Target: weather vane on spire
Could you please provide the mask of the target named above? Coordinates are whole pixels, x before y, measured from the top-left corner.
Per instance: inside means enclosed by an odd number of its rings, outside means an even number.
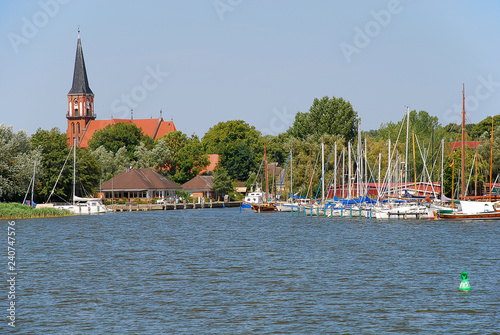
[[[78,38],[80,38],[80,29],[78,24]]]

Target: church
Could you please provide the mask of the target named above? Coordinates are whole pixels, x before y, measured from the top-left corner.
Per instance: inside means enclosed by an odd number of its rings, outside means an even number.
[[[89,141],[92,137],[95,131],[102,129],[109,125],[113,125],[120,122],[133,124],[142,129],[143,133],[154,139],[160,138],[172,131],[176,131],[175,124],[171,121],[164,121],[162,117],[155,119],[131,119],[120,119],[96,120],[94,108],[94,95],[89,86],[83,54],[82,46],[80,38],[80,34],[78,31],[78,37],[76,54],[72,87],[68,94],[68,111],[66,116],[68,124],[67,132],[68,144],[72,146],[75,141],[77,146],[82,147],[87,147]]]

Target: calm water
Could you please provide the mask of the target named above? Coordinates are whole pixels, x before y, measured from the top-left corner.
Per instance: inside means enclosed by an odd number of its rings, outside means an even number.
[[[396,221],[292,217],[282,213],[258,214],[237,209],[207,209],[160,212],[125,213],[52,219],[16,220],[16,244],[18,272],[16,292],[16,332],[24,334],[310,334],[338,333],[351,334],[417,333],[438,334],[492,334],[500,332],[500,222]],[[7,288],[3,288],[0,333],[5,334],[13,330],[7,326]],[[460,274],[464,269],[468,272],[472,290],[466,293],[459,291]],[[7,221],[0,221],[4,244],[7,250]],[[4,256],[4,278],[7,272],[7,260]]]

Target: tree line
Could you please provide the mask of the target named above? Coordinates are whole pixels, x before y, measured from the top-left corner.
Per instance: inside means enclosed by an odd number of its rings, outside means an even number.
[[[451,151],[452,141],[461,141],[461,126],[453,123],[445,125],[440,124],[438,118],[423,111],[412,110],[409,114],[409,154],[406,158],[406,117],[403,111],[401,121],[381,124],[379,128],[358,133],[360,119],[349,101],[331,96],[314,100],[308,112],[298,112],[292,125],[287,131],[275,136],[268,135],[264,136],[253,126],[242,120],[231,120],[219,123],[210,128],[201,139],[195,135],[188,136],[180,131],[170,132],[161,138],[154,140],[133,124],[121,123],[96,131],[90,140],[88,148],[77,148],[77,195],[90,195],[96,191],[101,183],[130,168],[152,168],[173,181],[182,184],[199,174],[209,163],[208,154],[219,154],[220,160],[214,175],[214,186],[219,192],[230,193],[235,181],[244,181],[248,187],[257,182],[262,186],[262,177],[256,175],[262,163],[265,144],[269,162],[276,162],[284,168],[293,153],[293,193],[304,195],[317,191],[323,172],[327,183],[339,185],[346,182],[346,167],[342,176],[340,163],[351,164],[352,170],[363,164],[367,175],[373,181],[379,165],[383,177],[389,167],[388,150],[389,138],[392,145],[391,152],[406,164],[409,181],[428,179],[439,181],[441,159],[445,162],[445,191],[451,191],[452,178],[457,178],[458,168],[452,169],[451,162],[459,162],[461,150]],[[68,162],[71,149],[67,142],[66,134],[55,128],[48,130],[39,129],[29,137],[25,131],[14,132],[12,128],[0,124],[0,201],[21,201],[25,196],[34,172],[36,176],[34,187],[35,201],[44,203],[50,195],[54,201],[71,198],[73,175],[72,162]],[[491,116],[476,124],[467,124],[467,141],[482,141],[477,149],[467,147],[466,155],[467,166],[477,168],[479,188],[488,181],[490,153]],[[494,117],[493,175],[500,173],[500,114]],[[324,172],[318,160],[322,141],[328,158],[332,156],[333,148],[337,146],[337,156],[331,159]],[[347,149],[352,146],[352,163],[347,162]],[[362,154],[362,160],[355,158],[359,144]],[[442,158],[441,140],[445,142],[445,154]],[[66,161],[67,168],[60,172]],[[52,190],[58,178],[57,188]],[[337,175],[333,174],[337,165]]]

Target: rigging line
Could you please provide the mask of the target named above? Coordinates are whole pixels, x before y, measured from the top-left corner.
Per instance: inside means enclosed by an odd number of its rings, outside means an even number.
[[[325,185],[332,185],[334,180],[337,177],[334,172],[328,181],[329,182]],[[338,159],[335,163],[335,166],[339,167],[342,157],[340,154],[338,157]],[[337,170],[337,176],[339,173],[338,168]]]
[[[334,149],[333,145],[332,148],[328,158],[327,163],[325,166],[325,168],[322,175],[321,181],[319,185],[316,193],[315,198],[314,200],[316,201],[320,188],[322,184],[323,182],[324,184],[324,176],[325,176],[329,161],[331,157],[331,155]],[[325,199],[322,199],[322,201],[325,201]]]
[[[60,172],[55,184],[46,202],[44,203],[48,203],[51,197],[54,193],[55,189],[60,178],[68,160],[73,149],[73,147],[71,147],[67,157]]]
[[[478,154],[477,150],[476,150],[470,171],[469,178],[467,182],[466,188],[465,191],[464,199],[467,194],[467,190],[468,190],[472,175],[472,171],[474,170],[474,164],[476,163],[476,159]]]
[[[31,187],[32,183],[34,180],[33,176],[30,180],[30,182],[26,193],[22,204],[25,204],[26,202],[27,196]]]
[[[255,177],[254,183],[250,186],[253,187],[253,186],[257,187],[257,184],[261,169],[264,162],[264,157],[261,162],[257,173]]]
[[[367,154],[365,151],[365,160],[367,164],[369,173],[370,173],[370,178],[366,181],[368,184],[367,189],[365,193],[365,199],[368,195],[368,193],[371,187],[371,182],[368,181],[370,180],[374,180],[374,177],[378,167],[376,164],[375,170],[372,171],[372,169],[367,158]],[[376,162],[378,159],[377,157]]]
[[[395,153],[403,127],[404,121],[407,116],[405,112],[405,115],[401,124],[398,135],[394,144],[394,147],[391,153],[391,157],[388,157],[388,165],[392,160],[392,158]],[[384,177],[384,184],[388,184],[389,175],[390,177],[392,174],[392,169],[386,169],[386,173]],[[390,189],[390,185],[387,185],[387,188]],[[390,136],[389,139],[390,141]]]
[[[422,158],[423,158],[423,161],[424,171],[422,171],[422,173],[427,172],[427,176],[430,181],[431,188],[434,195],[436,198],[436,194],[433,183],[430,177],[428,170],[426,166],[426,162],[425,157],[423,157],[421,148],[418,140],[418,136],[416,134],[415,136],[415,140],[416,138],[418,148]]]
[[[319,150],[318,152],[315,164],[310,178],[310,181],[308,189],[306,199],[309,195],[309,190],[311,189],[312,185],[313,177],[315,173],[317,165],[319,158],[321,152]],[[312,195],[312,190],[311,192],[311,197]]]
[[[285,175],[286,175],[286,171],[288,163],[290,156],[290,154],[289,154],[286,162],[285,169],[284,169],[280,185],[278,192],[278,196],[280,195],[281,189]]]

